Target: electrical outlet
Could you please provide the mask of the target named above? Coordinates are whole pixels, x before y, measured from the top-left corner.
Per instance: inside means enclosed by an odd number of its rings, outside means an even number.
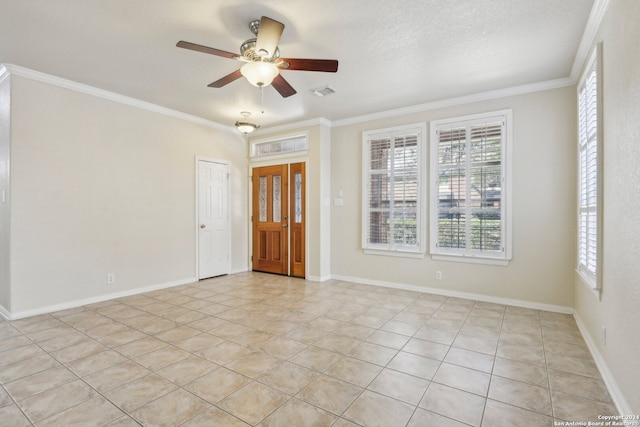
[[[115,282],[115,274],[113,273],[111,273],[107,275],[107,284],[114,284]]]
[[[442,280],[443,276],[442,271],[436,271],[435,276],[436,280]]]

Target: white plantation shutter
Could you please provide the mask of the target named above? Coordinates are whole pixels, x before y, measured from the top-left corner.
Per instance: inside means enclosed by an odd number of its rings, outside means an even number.
[[[509,260],[507,232],[507,208],[505,187],[506,169],[507,123],[510,118],[510,112],[498,112],[453,119],[432,122],[432,155],[431,176],[433,196],[431,200],[431,252],[435,255]]]
[[[597,56],[594,54],[586,70],[578,90],[578,149],[579,157],[578,162],[579,168],[578,217],[578,271],[592,287],[597,288],[599,233],[599,221],[598,217],[599,205],[599,152],[599,131],[598,118],[599,82],[597,64]]]
[[[369,226],[367,230],[367,243],[380,244],[385,244],[389,243],[390,227],[389,217],[391,208],[390,203],[390,181],[391,175],[389,171],[392,141],[388,138],[371,140],[369,144],[369,173],[368,188]]]
[[[386,251],[421,252],[421,228],[420,220],[421,190],[421,145],[424,131],[419,127],[412,126],[388,130],[365,132],[363,139],[363,169],[364,173],[363,216],[363,248]]]
[[[468,194],[470,215],[476,221],[470,221],[468,236],[473,250],[502,252],[504,247],[503,238],[501,191],[502,183],[502,145],[504,121],[498,121],[472,126],[470,130],[469,163],[469,174],[470,190]]]
[[[438,219],[437,240],[437,246],[441,248],[452,248],[461,249],[465,248],[467,243],[466,232],[466,221],[467,217],[466,200],[467,187],[466,182],[466,165],[467,159],[466,150],[467,142],[466,127],[453,127],[438,130],[437,152],[438,160],[437,196],[438,202],[436,210]]]

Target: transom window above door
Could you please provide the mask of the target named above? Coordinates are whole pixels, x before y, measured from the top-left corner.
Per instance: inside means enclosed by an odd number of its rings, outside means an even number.
[[[302,134],[296,134],[278,138],[279,139],[257,140],[251,142],[251,158],[257,158],[290,153],[301,152],[308,150],[308,135],[304,133]]]

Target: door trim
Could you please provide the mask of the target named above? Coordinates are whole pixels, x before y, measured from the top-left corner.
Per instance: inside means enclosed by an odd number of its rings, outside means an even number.
[[[193,227],[195,238],[195,258],[194,265],[195,267],[194,276],[197,280],[201,280],[199,268],[199,235],[198,231],[199,221],[198,215],[199,211],[199,161],[222,164],[227,166],[227,206],[230,211],[231,207],[231,180],[232,176],[231,171],[231,163],[226,160],[219,159],[195,155],[195,170],[195,192],[195,209]],[[228,229],[227,242],[228,257],[227,270],[226,274],[231,273],[231,243],[232,239],[231,226],[231,216],[229,210],[227,217],[227,225]]]
[[[286,164],[290,170],[290,164],[299,163],[304,163],[305,176],[308,176],[309,160],[308,156],[301,156],[299,157],[278,158],[268,159],[255,159],[255,161],[249,163],[248,168],[249,187],[248,196],[249,215],[248,216],[248,233],[249,237],[248,252],[248,271],[252,271],[253,267],[253,263],[251,259],[253,252],[253,234],[252,236],[253,225],[251,217],[253,210],[253,188],[252,190],[253,169],[266,166],[272,166]],[[305,203],[306,208],[304,213],[305,231],[305,236],[309,236],[309,229],[308,210],[309,202],[308,179],[305,179],[305,185],[304,189]],[[309,239],[305,237],[305,278],[309,279]]]

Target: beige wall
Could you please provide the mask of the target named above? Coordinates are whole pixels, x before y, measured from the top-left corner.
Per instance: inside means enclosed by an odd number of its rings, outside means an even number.
[[[337,198],[340,190],[344,195],[344,207],[332,206],[331,235],[332,276],[374,282],[436,288],[448,292],[460,292],[570,308],[573,304],[573,273],[575,241],[575,138],[575,88],[569,87],[498,99],[333,128],[331,142],[332,198]],[[492,111],[511,108],[513,112],[513,259],[508,267],[436,261],[427,256],[420,259],[365,255],[361,248],[361,195],[362,175],[361,156],[363,131]],[[443,280],[435,281],[436,270],[443,271]]]
[[[595,42],[603,41],[603,73],[604,187],[602,291],[601,300],[574,275],[576,317],[582,322],[583,332],[596,348],[601,368],[609,369],[613,381],[608,384],[618,403],[620,410],[632,414],[640,414],[640,215],[640,90],[640,58],[638,54],[638,42],[640,38],[640,2],[633,0],[611,0]],[[606,346],[602,338],[602,327],[606,327]]]
[[[10,78],[7,73],[3,76],[0,75],[0,307],[8,308],[11,296],[9,283],[10,279],[10,213],[9,196],[10,183],[9,179],[10,151]],[[4,190],[6,197],[4,203],[1,198]]]
[[[11,300],[8,309],[13,313],[29,313],[60,304],[67,304],[110,294],[132,292],[142,288],[187,281],[195,279],[195,156],[201,156],[229,161],[231,165],[231,264],[231,271],[242,271],[247,269],[247,143],[238,135],[180,119],[12,75],[11,160],[12,217],[11,224]],[[115,285],[106,285],[107,273],[115,273]]]

